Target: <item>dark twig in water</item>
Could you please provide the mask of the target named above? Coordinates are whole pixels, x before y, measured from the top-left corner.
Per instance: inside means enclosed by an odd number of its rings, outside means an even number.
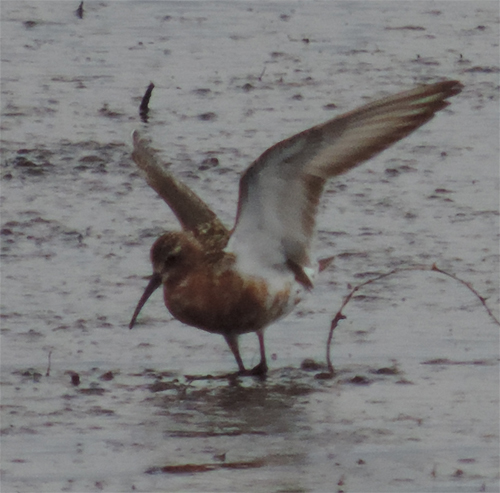
[[[259,77],[258,78],[259,81],[262,81],[262,77],[263,77],[267,67],[265,64],[264,67]]]
[[[436,266],[434,263],[430,270],[440,273],[449,277],[460,283],[469,289],[480,301],[486,310],[488,314],[496,324],[500,326],[500,322],[495,316],[491,310],[486,303],[486,299],[482,296],[473,288],[471,284],[459,278],[453,274],[444,271]]]
[[[83,5],[84,2],[82,0],[79,6],[75,12],[76,16],[81,19],[83,19],[84,12]]]
[[[486,303],[486,299],[479,294],[472,286],[471,284],[459,278],[453,274],[447,272],[437,267],[435,263],[431,267],[419,265],[402,268],[397,268],[366,281],[352,289],[350,293],[345,298],[341,306],[332,321],[327,342],[327,347],[326,356],[328,369],[330,377],[334,377],[334,368],[331,361],[330,353],[330,349],[334,331],[340,321],[346,318],[342,313],[342,311],[357,291],[369,284],[370,284],[397,273],[405,271],[413,271],[417,270],[422,271],[438,272],[451,278],[468,288],[481,302],[490,317],[499,326],[500,322],[495,316],[487,305]],[[325,378],[325,375],[321,374],[320,378]]]
[[[50,375],[51,361],[51,357],[52,351],[51,349],[48,354],[48,365],[46,373],[46,375],[44,376],[49,377]]]
[[[149,107],[149,103],[153,89],[154,89],[155,85],[151,82],[148,87],[142,99],[140,106],[139,112],[141,119],[144,123],[147,123],[148,119]]]

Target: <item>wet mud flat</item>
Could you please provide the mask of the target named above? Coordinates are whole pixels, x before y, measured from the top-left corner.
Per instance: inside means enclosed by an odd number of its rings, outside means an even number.
[[[346,317],[335,330],[331,355],[336,374],[323,379],[327,335],[331,320],[352,287],[382,273],[414,264],[436,265],[471,283],[498,317],[498,8],[497,2],[410,2],[399,12],[388,2],[275,2],[84,2],[82,18],[74,14],[79,2],[1,2],[2,13],[1,350],[2,355],[1,491],[92,491],[455,492],[498,491],[499,429],[498,327],[464,285],[433,272],[402,272],[360,289],[344,311]],[[206,200],[229,227],[234,219],[239,173],[266,148],[289,135],[381,96],[443,77],[459,79],[466,87],[447,109],[413,136],[328,186],[318,221],[318,257],[336,255],[333,266],[322,274],[311,297],[265,333],[271,369],[268,379],[213,378],[235,370],[233,359],[222,338],[184,326],[170,317],[159,295],[150,301],[133,331],[126,327],[150,272],[148,253],[153,240],[166,229],[178,227],[172,215],[148,187],[130,157],[130,134],[136,127],[151,137],[172,169]],[[151,79],[155,84],[147,126],[139,119],[138,104]],[[255,336],[242,337],[242,354],[248,366],[259,361]]]

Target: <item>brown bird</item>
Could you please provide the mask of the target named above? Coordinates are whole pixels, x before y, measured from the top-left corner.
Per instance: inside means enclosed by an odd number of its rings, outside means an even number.
[[[232,230],[228,230],[209,207],[190,189],[171,175],[158,161],[147,142],[134,132],[133,159],[145,173],[149,184],[171,208],[182,226],[182,231],[167,232],[156,240],[151,249],[152,277],[136,308],[129,326],[133,327],[140,311],[151,294],[163,284],[165,306],[174,317],[184,323],[224,337],[236,360],[241,375],[254,375],[267,373],[264,332],[267,326],[288,314],[312,287],[315,275],[329,264],[332,258],[316,261],[311,258],[311,247],[318,204],[327,179],[345,172],[377,154],[423,125],[449,104],[446,99],[460,93],[463,86],[457,81],[443,81],[429,85],[424,85],[374,102],[301,132],[272,146],[247,168],[240,179],[238,204],[235,224]],[[239,351],[238,335],[256,331],[260,347],[260,363],[251,370],[246,370]]]

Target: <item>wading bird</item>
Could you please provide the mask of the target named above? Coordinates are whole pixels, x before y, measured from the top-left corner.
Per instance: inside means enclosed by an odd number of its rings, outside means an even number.
[[[229,231],[209,207],[192,191],[168,172],[158,161],[147,141],[134,132],[133,159],[145,173],[149,184],[171,208],[182,226],[182,230],[168,232],[159,237],[151,247],[152,277],[135,310],[129,326],[133,327],[144,304],[156,289],[163,285],[164,302],[171,314],[181,322],[224,337],[236,360],[241,375],[266,374],[267,367],[263,332],[267,326],[288,314],[312,288],[315,275],[329,264],[332,258],[316,261],[310,257],[318,204],[327,179],[345,172],[372,157],[417,129],[449,104],[446,100],[460,92],[463,86],[457,81],[446,81],[425,85],[371,103],[301,132],[272,146],[247,168],[240,180],[235,226]],[[238,335],[256,331],[260,347],[260,363],[250,371],[245,368],[238,346]]]

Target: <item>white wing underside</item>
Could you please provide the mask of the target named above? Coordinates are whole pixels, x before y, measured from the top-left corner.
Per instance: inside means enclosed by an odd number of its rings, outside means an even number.
[[[455,81],[445,81],[431,85],[427,85],[377,101],[302,132],[273,146],[262,154],[247,170],[241,178],[237,219],[226,250],[237,255],[240,268],[251,274],[258,274],[255,269],[265,272],[269,269],[280,270],[291,263],[301,269],[311,267],[310,250],[317,207],[325,183],[328,178],[341,174],[370,158],[404,137],[431,119],[435,113],[449,104],[445,100],[461,91],[462,85]]]

